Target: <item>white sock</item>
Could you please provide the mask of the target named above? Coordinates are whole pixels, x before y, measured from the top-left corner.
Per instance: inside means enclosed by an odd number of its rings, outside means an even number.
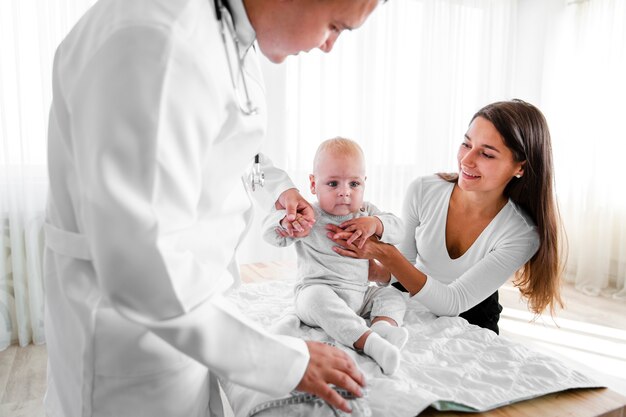
[[[374,332],[371,332],[365,342],[363,351],[369,356],[374,359],[381,368],[383,373],[387,375],[390,375],[396,372],[399,367],[400,361],[400,351],[393,345]]]
[[[408,341],[409,334],[407,329],[402,327],[393,326],[388,321],[381,320],[371,325],[370,329],[378,334],[386,340],[398,348],[398,349],[402,349]]]

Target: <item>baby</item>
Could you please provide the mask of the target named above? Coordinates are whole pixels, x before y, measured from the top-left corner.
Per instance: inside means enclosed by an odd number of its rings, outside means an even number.
[[[363,201],[365,181],[365,166],[363,152],[356,142],[341,137],[322,142],[315,155],[313,174],[309,175],[311,192],[318,198],[314,206],[316,221],[308,236],[300,238],[289,237],[285,231],[285,210],[274,210],[265,219],[263,227],[265,240],[274,245],[283,247],[295,243],[298,257],[298,283],[295,290],[295,310],[301,321],[308,325],[321,327],[331,337],[343,344],[363,352],[375,360],[385,374],[392,374],[398,369],[400,361],[400,350],[408,340],[408,331],[401,327],[406,307],[402,295],[392,287],[370,286],[368,280],[368,261],[341,256],[333,251],[334,242],[327,237],[326,225],[333,224],[353,233],[347,242],[362,245],[370,236],[375,235],[382,241],[393,244],[398,243],[403,236],[402,221],[392,214],[382,212],[370,203]],[[371,318],[372,325],[368,328],[365,318]]]

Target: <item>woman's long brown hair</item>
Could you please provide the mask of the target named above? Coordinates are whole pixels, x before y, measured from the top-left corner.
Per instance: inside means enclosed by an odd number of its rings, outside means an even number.
[[[491,122],[503,138],[506,145],[512,152],[515,162],[527,161],[524,167],[524,175],[520,178],[513,178],[506,187],[504,193],[527,213],[536,224],[540,239],[540,246],[535,255],[515,273],[515,284],[527,299],[530,310],[539,315],[548,307],[552,316],[557,306],[564,307],[560,294],[560,286],[564,262],[561,241],[564,236],[555,195],[551,139],[547,123],[544,116],[535,106],[520,100],[513,100],[489,104],[478,111],[472,118],[481,117]],[[456,182],[457,176],[441,175],[445,179]]]

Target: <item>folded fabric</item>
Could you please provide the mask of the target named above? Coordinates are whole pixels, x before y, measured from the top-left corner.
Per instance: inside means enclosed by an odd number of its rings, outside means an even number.
[[[351,356],[366,376],[368,395],[354,402],[359,416],[414,417],[431,405],[437,409],[481,412],[512,403],[572,388],[585,388],[602,386],[577,371],[572,370],[552,357],[542,354],[485,329],[472,325],[460,317],[436,317],[416,301],[407,298],[407,311],[404,324],[409,332],[409,339],[402,352],[400,369],[391,376],[384,375],[377,364],[370,358],[344,346],[336,345]],[[230,300],[248,316],[272,332],[336,344],[322,330],[301,324],[293,312],[293,281],[276,281],[267,283],[243,285],[229,295]],[[237,417],[297,415],[330,416],[343,414],[320,401],[301,401],[297,404],[287,404],[294,395],[279,399],[221,380],[224,391]],[[263,406],[272,402],[272,408]]]

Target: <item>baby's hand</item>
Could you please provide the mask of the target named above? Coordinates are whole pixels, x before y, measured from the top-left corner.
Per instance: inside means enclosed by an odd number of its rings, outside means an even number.
[[[292,188],[282,192],[275,204],[276,210],[286,210],[287,215],[280,223],[282,231],[277,227],[277,232],[283,237],[294,237],[298,238],[307,236],[311,230],[315,221],[315,215],[312,207],[300,194],[297,189]]]
[[[348,246],[354,242],[357,242],[358,248],[362,248],[368,238],[375,234],[379,237],[382,235],[383,229],[382,223],[378,217],[372,216],[368,216],[349,220],[344,222],[338,226],[347,232],[353,232],[351,236],[347,240]]]
[[[296,238],[300,237],[304,237],[308,235],[314,223],[309,222],[304,216],[297,212],[295,220],[289,221],[286,215],[280,222],[280,226],[275,229],[278,234],[283,238],[288,237]]]

